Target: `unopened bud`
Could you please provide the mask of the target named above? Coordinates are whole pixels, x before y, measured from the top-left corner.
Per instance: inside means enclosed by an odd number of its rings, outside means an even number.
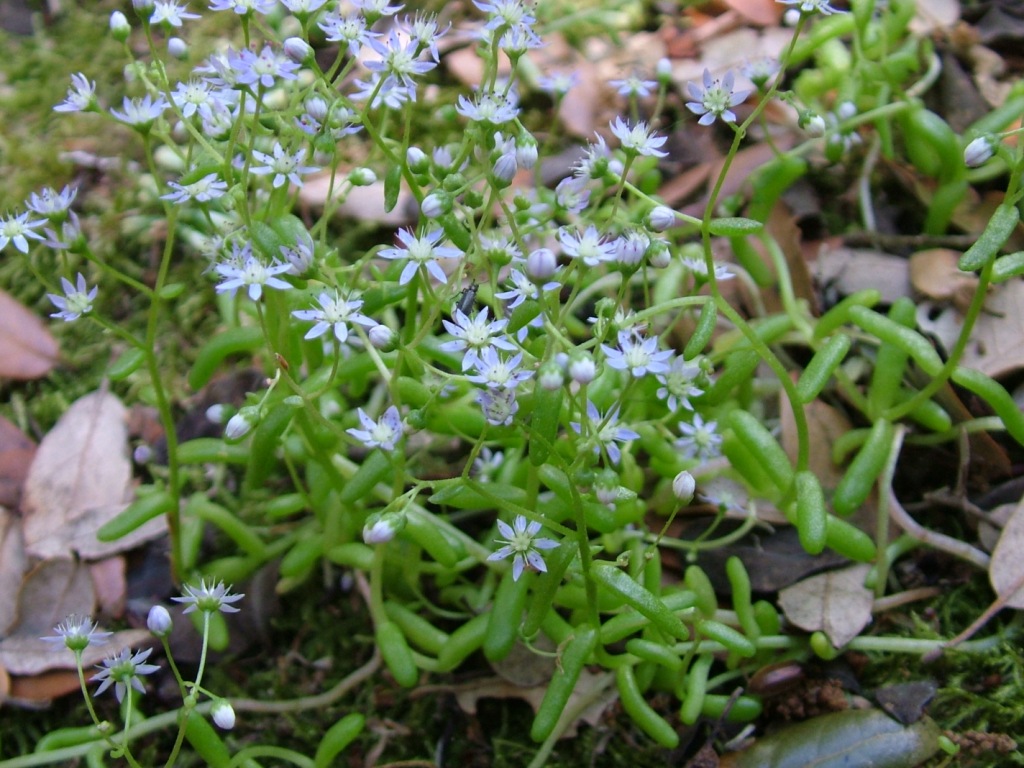
[[[988,161],[994,155],[994,147],[990,138],[986,136],[982,136],[971,141],[965,149],[964,154],[964,160],[966,167],[975,168],[979,167]]]
[[[161,605],[154,605],[150,610],[147,617],[147,626],[151,633],[158,637],[166,637],[171,631],[173,624],[171,617],[167,609]]]
[[[364,167],[360,167],[352,170],[349,174],[348,179],[355,186],[367,186],[371,185],[377,181],[377,176],[371,169]]]
[[[382,324],[378,324],[370,328],[367,334],[372,345],[377,349],[383,351],[389,351],[394,348],[396,337],[395,331]]]
[[[288,37],[283,44],[283,50],[286,56],[292,61],[298,64],[302,64],[312,59],[313,55],[313,50],[309,44],[304,40],[298,37]]]
[[[676,217],[675,211],[665,206],[657,206],[650,213],[648,219],[651,229],[657,232],[662,232],[674,225]]]
[[[681,471],[674,478],[672,484],[673,493],[681,503],[685,505],[690,503],[694,496],[696,486],[694,477],[687,471]]]
[[[218,727],[224,730],[228,730],[232,729],[235,723],[235,713],[230,703],[224,699],[218,699],[213,705],[211,709],[211,715],[214,722]]]
[[[115,11],[110,15],[109,26],[112,36],[119,42],[125,42],[131,33],[131,27],[124,13],[119,11]]]

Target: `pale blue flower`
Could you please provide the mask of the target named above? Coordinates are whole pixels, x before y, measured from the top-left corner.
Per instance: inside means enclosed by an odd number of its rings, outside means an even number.
[[[462,371],[468,370],[479,364],[479,355],[486,348],[495,347],[508,351],[514,351],[516,347],[500,335],[508,323],[508,319],[489,320],[489,308],[485,307],[471,318],[460,309],[456,308],[453,314],[453,322],[442,320],[443,327],[456,338],[440,345],[441,350],[450,352],[465,351],[462,362]]]
[[[19,252],[27,253],[29,248],[28,238],[41,240],[42,236],[33,230],[46,222],[42,220],[30,220],[28,212],[20,214],[7,216],[0,220],[0,252],[11,242]]]
[[[325,292],[320,294],[318,298],[320,309],[302,310],[292,311],[293,316],[305,321],[315,321],[315,325],[305,334],[304,339],[313,339],[321,336],[333,328],[333,333],[338,342],[346,343],[349,333],[348,323],[354,322],[367,327],[375,326],[377,322],[357,311],[364,305],[362,299],[349,297],[343,299],[336,290],[333,296]]]
[[[682,435],[675,443],[685,457],[706,460],[716,457],[720,452],[720,447],[723,439],[721,435],[717,433],[717,422],[713,421],[705,422],[702,416],[698,413],[693,413],[692,423],[679,422],[678,426]]]
[[[616,442],[626,442],[639,438],[639,434],[627,428],[618,426],[619,407],[615,407],[605,415],[601,414],[595,405],[588,399],[586,411],[588,426],[585,434],[580,422],[571,422],[570,426],[579,434],[584,435],[584,440],[580,449],[585,450],[589,447],[595,455],[599,455],[602,449],[606,451],[610,460],[615,464],[619,463],[621,456],[621,451]]]
[[[187,606],[182,613],[186,614],[198,611],[210,614],[217,612],[234,613],[240,611],[231,604],[243,598],[245,594],[230,594],[231,586],[225,586],[222,581],[211,581],[209,584],[202,578],[198,588],[187,584],[183,586],[183,596],[170,598]]]
[[[712,78],[709,70],[705,69],[703,75],[703,87],[690,83],[686,86],[693,101],[685,104],[695,114],[701,115],[699,125],[711,125],[717,118],[721,118],[723,122],[732,123],[736,122],[736,115],[730,109],[740,104],[750,95],[750,90],[733,91],[735,75],[730,69],[720,81]]]
[[[658,337],[642,338],[633,331],[623,330],[618,333],[618,350],[602,344],[601,347],[605,354],[607,363],[610,367],[620,370],[629,370],[633,377],[639,378],[649,373],[664,373],[670,369],[666,362],[672,355],[671,350],[658,351]]]
[[[57,112],[74,112],[85,111],[95,107],[96,102],[95,95],[95,81],[89,81],[83,73],[71,74],[72,84],[67,93],[65,100],[53,108]]]
[[[53,645],[62,645],[75,652],[81,652],[91,645],[103,645],[107,637],[111,636],[111,632],[98,631],[97,626],[89,617],[72,614],[54,628],[55,635],[40,638]]]
[[[228,260],[214,265],[214,270],[225,280],[216,286],[217,293],[233,292],[242,287],[246,287],[248,295],[253,302],[261,299],[263,286],[280,290],[286,290],[292,288],[290,284],[276,277],[291,270],[291,265],[278,263],[266,266],[251,253],[251,246],[247,243],[240,249],[234,244],[232,257]]]
[[[366,414],[361,408],[356,409],[362,429],[350,428],[345,431],[369,448],[380,448],[387,451],[393,450],[404,434],[404,426],[397,407],[392,404],[376,422]]]
[[[140,676],[148,675],[159,670],[159,666],[143,663],[151,654],[152,648],[132,653],[129,648],[124,648],[118,654],[104,659],[98,667],[100,671],[91,678],[91,682],[101,682],[96,691],[96,695],[101,694],[113,685],[118,702],[122,702],[129,686],[141,693],[145,693],[145,688],[141,681]]]
[[[267,175],[274,174],[272,184],[275,189],[284,185],[287,180],[298,187],[304,186],[299,174],[306,174],[318,171],[318,167],[306,166],[302,164],[306,154],[306,148],[301,148],[293,153],[287,152],[279,142],[275,142],[271,155],[253,149],[253,159],[260,164],[250,168],[250,172],[257,175]]]
[[[390,260],[409,259],[399,278],[399,285],[405,285],[410,281],[420,266],[424,267],[429,274],[442,283],[447,283],[447,278],[438,260],[461,257],[462,253],[458,248],[439,245],[444,234],[440,229],[417,237],[409,229],[399,229],[397,236],[403,247],[390,248],[380,251],[379,257]]]
[[[72,284],[68,279],[62,276],[61,281],[65,296],[58,296],[54,294],[47,294],[48,299],[61,311],[50,314],[51,317],[61,319],[67,322],[72,322],[92,310],[94,300],[99,289],[96,285],[90,290],[83,275],[78,272],[76,285]]]
[[[496,521],[500,534],[505,538],[496,540],[503,546],[489,556],[487,561],[495,561],[513,557],[512,575],[514,580],[518,580],[527,566],[538,572],[547,572],[546,564],[539,550],[550,550],[559,546],[559,542],[550,539],[537,536],[541,529],[541,524],[536,521],[530,521],[524,516],[518,515],[514,518],[512,527],[500,520]]]
[[[622,149],[628,155],[637,155],[659,157],[665,157],[668,153],[659,149],[668,139],[653,133],[646,122],[639,122],[632,127],[620,117],[616,117],[610,125],[611,131],[620,141]]]

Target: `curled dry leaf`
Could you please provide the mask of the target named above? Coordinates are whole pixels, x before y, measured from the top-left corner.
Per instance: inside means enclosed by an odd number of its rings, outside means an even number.
[[[122,511],[132,495],[131,468],[127,447],[126,409],[115,395],[96,391],[77,400],[40,443],[26,480],[23,501],[25,547],[30,555],[44,559],[66,557],[74,553],[88,559],[97,559],[126,550],[163,532],[167,525],[163,517],[150,521],[128,536],[111,543],[100,543],[95,531]]]
[[[1024,559],[1021,555],[1024,550],[1024,499],[1016,506],[1003,528],[992,555],[989,567],[989,576],[993,589],[1000,598],[1005,598],[1005,605],[1019,609],[1024,608]]]
[[[17,619],[17,601],[18,593],[27,565],[22,538],[20,520],[0,506],[0,637],[4,636]]]
[[[851,567],[814,576],[784,589],[779,593],[779,604],[790,622],[808,632],[823,630],[835,648],[841,648],[855,638],[871,621],[873,595],[863,584],[870,567],[866,564],[858,564]]]
[[[57,362],[59,351],[57,343],[41,320],[6,292],[0,290],[0,378],[20,380],[32,380],[46,375]]]
[[[852,294],[865,289],[876,289],[881,292],[883,304],[891,304],[900,298],[910,296],[911,288],[907,259],[879,251],[868,249],[838,247],[834,248],[823,248],[817,259],[817,277],[819,285],[832,290],[843,296]]]

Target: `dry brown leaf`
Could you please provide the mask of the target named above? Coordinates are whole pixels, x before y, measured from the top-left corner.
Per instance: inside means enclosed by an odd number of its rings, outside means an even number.
[[[871,567],[867,564],[858,564],[847,568],[817,575],[786,588],[779,593],[779,604],[790,622],[808,632],[823,630],[835,648],[841,648],[858,636],[862,629],[870,623],[873,600],[872,592],[864,586],[864,580]]]
[[[0,505],[13,509],[19,507],[22,490],[29,467],[34,457],[36,449],[36,444],[11,422],[0,416]]]
[[[25,575],[18,592],[17,622],[11,629],[9,637],[20,635],[35,638],[45,635],[51,635],[53,627],[70,615],[91,616],[95,606],[95,596],[87,565],[68,559],[53,559],[38,564]],[[19,670],[9,667],[10,671],[21,675]]]
[[[619,698],[614,686],[610,684],[611,676],[606,673],[595,674],[583,669],[563,711],[563,716],[568,712],[574,711],[580,699],[591,696],[599,689],[605,689],[592,704],[583,711],[578,720],[571,723],[563,730],[561,738],[575,737],[580,720],[592,726],[598,725],[606,708]],[[491,678],[478,681],[470,686],[462,687],[456,692],[456,699],[461,709],[466,713],[472,715],[476,713],[478,700],[488,698],[505,699],[514,698],[526,701],[536,713],[539,708],[547,689],[546,685],[523,687],[515,685],[499,678]]]
[[[960,0],[917,0],[915,17],[911,20],[910,29],[918,35],[929,36],[936,32],[947,31],[951,29],[960,18]]]
[[[993,589],[1000,598],[1010,595],[1005,602],[1006,606],[1020,609],[1024,608],[1024,540],[1024,499],[1017,505],[1003,528],[993,552],[989,566],[989,576]]]
[[[933,248],[913,253],[909,260],[909,271],[911,283],[915,291],[931,299],[939,301],[952,301],[958,306],[966,306],[974,292],[979,281],[975,274],[961,271],[957,266],[961,253],[948,248]]]
[[[826,494],[834,490],[845,470],[832,462],[832,446],[838,438],[850,430],[853,426],[842,412],[818,398],[804,406],[807,423],[810,449],[808,469],[818,478]],[[798,441],[792,409],[787,398],[783,394],[780,398],[780,417],[781,443],[791,461],[796,464],[798,449]]]
[[[59,350],[57,343],[41,320],[6,292],[0,290],[0,378],[31,380],[45,376],[54,366],[58,360]]]
[[[74,553],[89,559],[96,559],[126,550],[160,534],[167,526],[162,517],[150,521],[128,536],[111,543],[101,543],[96,538],[96,531],[123,510],[131,495],[131,466],[127,449],[126,410],[117,397],[106,392],[95,392],[81,398],[73,404],[40,444],[26,480],[23,502],[25,547],[29,554],[43,559],[67,557]]]
[[[65,646],[42,642],[39,637],[53,635],[52,626],[45,634],[32,637],[19,634],[0,640],[0,665],[5,666],[11,675],[35,675],[52,670],[75,669],[75,657]],[[87,668],[98,664],[106,657],[126,647],[135,648],[144,646],[153,642],[153,636],[146,629],[131,629],[116,632],[101,645],[90,645],[83,653],[83,666]]]
[[[80,686],[77,671],[69,670],[53,670],[36,675],[26,677],[18,676],[13,677],[10,681],[9,697],[6,703],[29,709],[33,709],[48,706],[54,699],[80,690]]]
[[[724,0],[725,5],[741,14],[748,21],[761,26],[777,25],[785,8],[773,0]]]
[[[0,707],[8,699],[10,698],[11,688],[11,679],[6,669],[0,664]]]
[[[104,615],[120,619],[124,610],[127,591],[126,570],[125,558],[119,554],[90,564],[89,569],[100,612]]]
[[[819,284],[833,289],[843,296],[865,289],[878,289],[882,296],[882,303],[891,304],[900,298],[911,296],[911,288],[908,264],[906,259],[875,250],[840,247],[822,249],[817,260],[816,275]]]
[[[963,366],[977,369],[994,378],[999,378],[1024,368],[1024,308],[1024,281],[1014,280],[995,287],[986,298],[983,312],[979,315],[961,360]],[[946,351],[953,347],[960,333],[963,319],[956,307],[945,307],[929,302],[920,302],[917,312],[917,321],[920,329],[935,338]]]
[[[4,508],[0,506],[0,637],[4,636],[17,619],[17,603],[18,593],[27,565],[22,538],[21,521]]]

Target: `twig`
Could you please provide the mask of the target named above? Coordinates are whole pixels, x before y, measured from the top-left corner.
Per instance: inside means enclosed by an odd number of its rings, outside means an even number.
[[[929,546],[969,562],[982,569],[988,570],[990,557],[980,550],[960,540],[925,528],[916,522],[904,509],[890,486],[887,490],[891,519],[911,537]]]

